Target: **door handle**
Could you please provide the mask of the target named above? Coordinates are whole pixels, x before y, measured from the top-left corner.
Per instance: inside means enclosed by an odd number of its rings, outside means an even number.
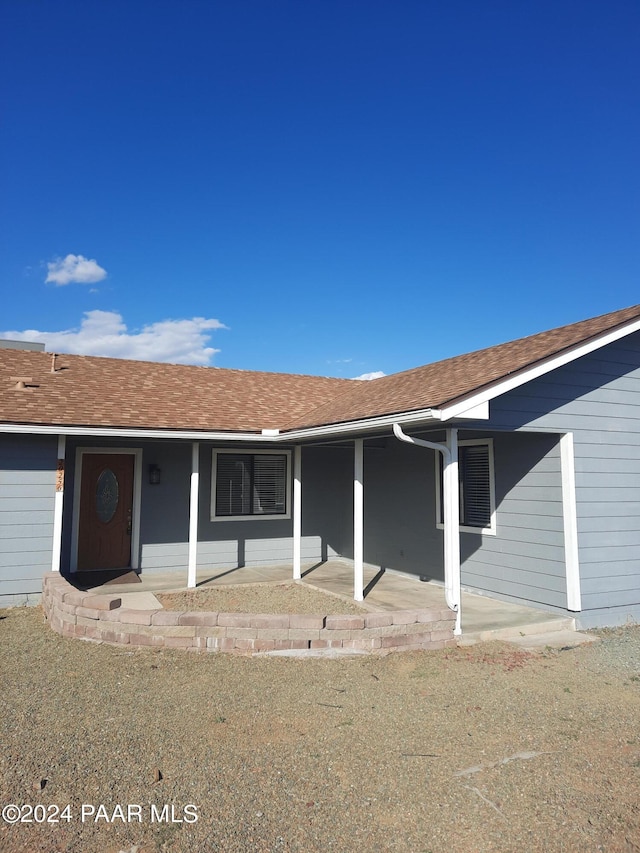
[[[131,536],[132,532],[132,511],[133,510],[129,509],[127,517],[127,535]]]

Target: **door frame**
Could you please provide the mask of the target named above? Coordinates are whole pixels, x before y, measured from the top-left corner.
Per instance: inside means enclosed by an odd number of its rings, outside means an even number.
[[[140,521],[141,513],[142,475],[142,456],[143,452],[141,448],[117,447],[77,447],[75,460],[73,512],[72,521],[72,538],[70,568],[71,573],[76,573],[78,569],[78,549],[80,508],[81,500],[82,464],[85,455],[105,454],[118,455],[134,455],[134,461],[131,552],[130,568],[136,571],[139,567]]]

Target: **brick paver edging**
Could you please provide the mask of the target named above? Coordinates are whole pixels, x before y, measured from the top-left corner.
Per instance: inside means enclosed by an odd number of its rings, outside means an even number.
[[[57,572],[44,574],[42,603],[46,617],[54,631],[65,636],[136,647],[145,646],[185,649],[189,651],[228,652],[246,654],[279,650],[336,648],[362,650],[378,654],[414,649],[434,650],[457,644],[453,635],[455,614],[448,609],[411,610],[368,612],[361,615],[326,615],[184,612],[163,610],[138,610],[123,608],[119,596],[79,591]]]

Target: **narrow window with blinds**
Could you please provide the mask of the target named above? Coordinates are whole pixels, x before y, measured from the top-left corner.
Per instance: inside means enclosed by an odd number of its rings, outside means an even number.
[[[494,503],[493,464],[492,442],[488,440],[476,443],[471,441],[459,443],[458,452],[459,498],[460,524],[461,530],[495,533]],[[443,527],[443,467],[442,456],[438,454],[437,518],[439,527]]]
[[[289,514],[288,499],[288,453],[230,453],[214,450],[214,479],[212,493],[212,518],[285,517]]]
[[[490,527],[492,514],[491,501],[489,450],[488,445],[467,445],[459,447],[460,513],[460,520],[463,525],[480,528]]]

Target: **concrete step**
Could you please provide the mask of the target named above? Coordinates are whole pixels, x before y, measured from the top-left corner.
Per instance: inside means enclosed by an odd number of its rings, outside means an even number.
[[[599,641],[599,637],[593,635],[571,630],[556,631],[526,636],[511,639],[508,642],[528,651],[540,651],[549,648],[559,649],[564,648],[571,648],[580,645]]]
[[[500,628],[483,630],[474,632],[465,633],[463,628],[463,633],[459,640],[459,645],[471,645],[481,642],[487,642],[496,640],[509,641],[535,635],[546,635],[558,632],[566,632],[575,633],[575,620],[571,617],[553,617],[548,619],[525,624],[505,626]]]

